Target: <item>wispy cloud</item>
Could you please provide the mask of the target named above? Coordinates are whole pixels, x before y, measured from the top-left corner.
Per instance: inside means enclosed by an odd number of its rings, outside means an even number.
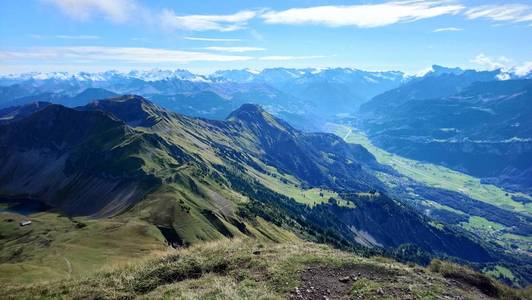
[[[239,53],[246,52],[263,51],[267,50],[265,48],[255,47],[225,47],[217,46],[214,46],[210,47],[204,47],[203,49],[212,51],[227,52],[234,52]]]
[[[79,40],[91,40],[100,39],[101,37],[97,35],[49,35],[51,36],[45,35],[34,34],[30,34],[27,36],[33,39],[58,39]]]
[[[44,1],[52,4],[59,8],[63,13],[77,20],[87,20],[94,16],[98,15],[102,16],[111,21],[116,22],[124,22],[129,20],[137,14],[135,12],[141,9],[137,2],[133,0],[53,0],[44,0]]]
[[[207,31],[209,30],[225,32],[238,30],[246,27],[248,21],[254,18],[258,14],[254,11],[248,10],[241,11],[234,14],[226,15],[188,15],[180,16],[176,15],[174,11],[170,10],[164,10],[160,15],[160,20],[163,26],[176,30],[201,31]]]
[[[241,39],[229,38],[215,38],[197,37],[185,37],[184,39],[188,40],[197,41],[216,42],[236,42],[241,41]]]
[[[315,55],[311,56],[264,56],[259,58],[259,60],[268,61],[279,61],[296,60],[300,60],[315,59],[324,58],[327,56],[318,55]]]
[[[131,40],[137,42],[144,42],[142,43],[150,42],[150,39],[149,39],[145,37],[134,37],[129,40]]]
[[[470,19],[477,19],[481,18],[488,19],[499,22],[532,22],[532,6],[524,4],[504,4],[500,5],[486,5],[475,7],[468,9],[465,13],[466,17]]]
[[[94,35],[57,35],[54,37],[60,39],[79,40],[89,40],[100,39],[100,36]]]
[[[460,31],[464,30],[462,28],[452,27],[446,27],[444,28],[439,28],[432,31],[435,32],[453,32]]]
[[[397,23],[409,22],[450,14],[457,14],[465,8],[461,5],[438,1],[423,1],[413,0],[409,1],[388,2],[377,4],[371,4],[340,6],[320,6],[304,8],[294,8],[282,11],[272,11],[264,13],[262,17],[267,23],[278,24],[318,24],[332,27],[351,26],[366,28],[385,26]]]
[[[113,47],[102,47],[88,46],[86,47],[43,47],[27,48],[16,51],[0,51],[0,60],[7,63],[10,62],[35,60],[44,61],[53,61],[63,63],[85,61],[116,61],[135,63],[154,63],[169,62],[184,63],[196,61],[214,61],[218,62],[243,61],[252,59],[253,57],[233,55],[224,55],[201,52],[184,51],[155,48]]]

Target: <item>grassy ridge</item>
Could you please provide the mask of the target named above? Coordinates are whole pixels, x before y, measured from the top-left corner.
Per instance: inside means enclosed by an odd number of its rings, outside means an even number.
[[[290,295],[328,293],[331,297],[340,298],[408,299],[467,298],[531,299],[527,291],[517,291],[503,286],[475,272],[439,261],[428,269],[405,265],[380,257],[366,258],[335,250],[327,246],[299,241],[288,243],[261,242],[254,239],[233,239],[199,244],[190,248],[168,251],[139,263],[116,267],[81,278],[26,285],[12,285],[2,284],[4,299],[36,298],[42,299],[92,298],[105,299],[131,298],[154,299],[285,299]],[[356,275],[356,280],[346,280],[336,277],[346,272]],[[326,291],[320,289],[321,281],[332,280]],[[307,276],[313,276],[314,282],[306,280]]]

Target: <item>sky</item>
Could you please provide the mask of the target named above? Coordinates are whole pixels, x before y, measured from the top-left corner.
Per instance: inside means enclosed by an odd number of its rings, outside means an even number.
[[[366,70],[397,70],[409,73],[421,72],[434,64],[480,69],[511,68],[522,74],[532,70],[532,1],[517,0],[513,1],[439,0],[429,1],[356,1],[276,0],[265,1],[243,0],[197,0],[193,1],[165,0],[1,0],[0,5],[0,74],[45,71],[93,72],[109,70],[127,71],[134,69],[186,69],[198,73],[208,73],[221,69],[261,69],[271,67],[319,68],[334,67],[348,67]]]

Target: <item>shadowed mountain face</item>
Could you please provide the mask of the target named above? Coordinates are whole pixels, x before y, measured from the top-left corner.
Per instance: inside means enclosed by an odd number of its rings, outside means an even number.
[[[403,156],[444,165],[468,173],[514,190],[532,191],[532,80],[509,80],[507,81],[480,81],[469,85],[457,93],[441,97],[406,99],[401,96],[397,98],[391,95],[415,94],[419,87],[405,86],[399,91],[392,91],[377,97],[366,106],[373,109],[372,115],[366,118],[364,125],[373,141],[385,149]],[[386,97],[386,105],[394,109],[381,109],[377,106],[372,106]],[[419,82],[425,89],[431,89]]]
[[[53,105],[0,127],[0,191],[3,196],[38,199],[67,214],[102,216],[134,213],[160,227],[176,229],[180,244],[238,234],[251,235],[258,218],[292,230],[310,239],[330,242],[345,247],[367,246],[389,248],[411,243],[430,254],[447,255],[480,262],[490,261],[493,255],[477,242],[450,229],[439,229],[407,207],[376,191],[381,189],[381,182],[372,174],[376,171],[388,172],[362,146],[347,144],[332,134],[300,132],[256,105],[244,105],[230,114],[226,121],[213,121],[188,117],[165,111],[139,96],[124,96],[98,101],[77,109]],[[331,199],[323,199],[319,205],[309,206],[304,197],[310,188],[320,189],[320,200],[326,192]]]
[[[115,214],[142,198],[147,192],[157,184],[158,180],[140,170],[141,162],[125,153],[141,150],[142,135],[136,134],[122,122],[101,112],[82,112],[55,105],[49,106],[25,118],[2,126],[0,138],[0,159],[1,163],[0,178],[3,193],[9,196],[38,198],[57,208],[70,214],[101,215]]]
[[[376,165],[374,157],[365,149],[359,145],[346,144],[342,139],[333,134],[319,133],[303,133],[294,129],[285,122],[270,115],[257,105],[246,104],[229,115],[227,120],[233,125],[238,127],[237,132],[249,132],[249,135],[240,135],[238,139],[246,139],[250,142],[258,142],[259,147],[253,155],[260,157],[267,163],[276,167],[281,171],[293,174],[299,178],[303,179],[312,186],[321,186],[336,189],[349,189],[366,190],[379,187],[379,181],[363,168],[363,164]]]
[[[109,100],[97,101],[92,102],[85,106],[79,107],[78,110],[93,111],[100,111],[109,113],[133,127],[150,127],[154,125],[159,121],[158,108],[150,102],[139,96],[130,95],[132,96],[124,96],[113,98]]]

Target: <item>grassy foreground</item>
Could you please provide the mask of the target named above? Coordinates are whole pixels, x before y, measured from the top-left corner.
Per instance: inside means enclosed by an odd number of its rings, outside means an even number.
[[[278,299],[294,298],[315,299],[369,299],[476,299],[480,298],[531,299],[530,290],[516,290],[508,288],[481,274],[441,261],[435,261],[427,268],[405,265],[381,257],[365,258],[317,244],[300,241],[285,243],[262,242],[247,238],[236,238],[198,244],[188,248],[167,251],[133,264],[119,266],[77,278],[23,285],[2,284],[3,299],[68,299],[72,298],[97,299]]]

